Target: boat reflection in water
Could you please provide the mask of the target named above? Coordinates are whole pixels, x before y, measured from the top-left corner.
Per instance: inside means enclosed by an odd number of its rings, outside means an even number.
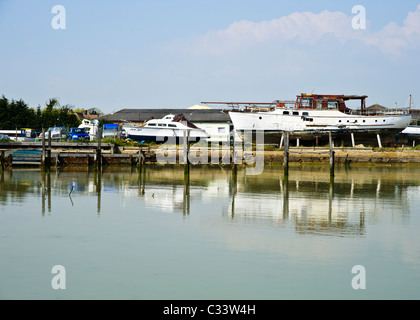
[[[289,228],[299,234],[351,237],[365,236],[366,230],[366,222],[378,223],[384,220],[401,221],[408,219],[410,210],[409,206],[408,195],[413,190],[418,192],[420,178],[417,168],[377,167],[373,168],[361,167],[344,170],[336,170],[335,178],[331,182],[328,167],[291,168],[288,181],[283,178],[283,169],[266,167],[262,175],[247,176],[244,170],[235,171],[230,168],[210,166],[191,167],[187,175],[183,166],[145,166],[139,171],[133,168],[119,169],[115,172],[107,168],[100,174],[84,169],[69,169],[43,174],[39,171],[17,170],[2,173],[0,205],[7,205],[10,201],[15,202],[24,201],[27,196],[41,196],[41,213],[51,212],[55,197],[68,197],[72,206],[76,206],[81,197],[97,197],[96,211],[99,215],[103,209],[100,204],[107,195],[118,195],[122,202],[122,211],[126,202],[141,200],[137,205],[143,209],[157,210],[164,213],[177,213],[212,216],[212,218],[222,219],[222,223],[231,223],[249,225],[270,225],[277,228]],[[212,212],[208,212],[209,206],[214,208]],[[207,206],[206,213],[201,210]]]

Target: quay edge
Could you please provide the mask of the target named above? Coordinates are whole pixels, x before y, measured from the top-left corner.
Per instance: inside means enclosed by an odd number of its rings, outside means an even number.
[[[336,165],[344,164],[345,165],[358,163],[363,164],[420,164],[420,149],[404,147],[392,148],[376,148],[356,146],[357,147],[333,147]],[[168,164],[183,164],[183,157],[184,151],[182,146],[167,150],[159,149],[159,145],[134,147],[124,146],[102,145],[101,156],[103,165],[126,166],[137,165],[141,162],[147,164],[160,164],[158,155],[166,157],[172,155]],[[271,148],[264,150],[245,151],[238,160],[233,161],[233,148],[220,149],[215,152],[208,148],[197,148],[193,145],[190,149],[190,158],[197,161],[190,161],[191,164],[231,164],[248,165],[253,166],[253,160],[263,158],[266,165],[283,165],[284,155],[283,149]],[[51,146],[50,166],[80,165],[90,165],[94,163],[96,147],[92,146],[81,148],[74,145],[73,149],[66,149],[57,143]],[[289,162],[297,164],[327,164],[330,160],[330,147],[289,147]],[[0,147],[0,159],[4,168],[11,167],[12,163],[12,152],[22,148],[2,143]]]

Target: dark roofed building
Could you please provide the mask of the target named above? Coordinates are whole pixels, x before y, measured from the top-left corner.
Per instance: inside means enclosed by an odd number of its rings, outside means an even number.
[[[372,105],[366,108],[369,111],[385,111],[389,110],[389,109],[383,106],[378,104],[373,104],[375,105]]]
[[[190,121],[194,123],[196,122],[203,123],[201,122],[212,123],[226,123],[231,122],[229,115],[221,109],[169,109],[122,109],[113,113],[104,115],[99,118],[104,120],[111,121],[115,123],[143,123],[151,119],[160,119],[169,114],[177,115],[178,114],[182,114]]]

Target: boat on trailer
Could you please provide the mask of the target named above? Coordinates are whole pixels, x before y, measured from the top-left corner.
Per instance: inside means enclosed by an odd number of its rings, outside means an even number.
[[[292,136],[302,139],[311,139],[327,135],[331,132],[335,136],[351,133],[374,133],[379,134],[384,133],[388,134],[401,132],[410,124],[411,116],[407,110],[369,111],[366,107],[366,96],[341,95],[299,94],[291,106],[278,101],[271,104],[262,111],[256,106],[248,107],[243,110],[233,110],[229,112],[230,117],[237,132],[242,135],[247,132],[263,132],[266,142],[275,139],[278,143],[280,135],[287,131]],[[345,104],[349,101],[360,102],[360,108],[350,108]]]
[[[197,142],[201,140],[204,141],[210,138],[209,134],[204,130],[200,129],[188,120],[181,114],[175,115],[169,114],[160,119],[152,119],[146,122],[144,126],[140,127],[125,127],[127,138],[137,141],[152,142],[165,142],[167,141],[177,143],[183,143],[184,139],[184,133],[189,142]]]

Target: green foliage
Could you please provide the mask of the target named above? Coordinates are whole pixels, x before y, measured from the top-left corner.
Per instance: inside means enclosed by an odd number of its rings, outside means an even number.
[[[75,114],[69,112],[72,107],[68,105],[60,106],[58,100],[55,98],[49,99],[46,104],[46,106],[42,111],[40,105],[36,109],[32,108],[29,108],[28,105],[21,100],[16,101],[12,100],[10,101],[3,95],[0,101],[0,129],[9,130],[25,128],[30,128],[40,130],[43,128],[47,128],[55,126],[72,127],[77,127],[80,123]]]

